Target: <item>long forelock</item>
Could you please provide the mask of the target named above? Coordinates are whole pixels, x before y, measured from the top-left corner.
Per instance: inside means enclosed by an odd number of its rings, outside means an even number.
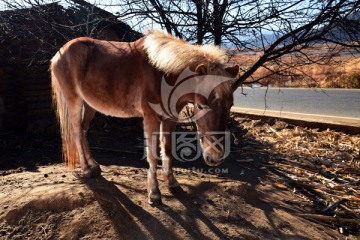
[[[149,30],[145,37],[144,48],[147,53],[150,63],[157,68],[167,74],[178,74],[185,69],[196,64],[201,64],[210,65],[219,63],[222,64],[226,62],[227,58],[225,52],[218,47],[213,45],[193,45],[158,30]]]

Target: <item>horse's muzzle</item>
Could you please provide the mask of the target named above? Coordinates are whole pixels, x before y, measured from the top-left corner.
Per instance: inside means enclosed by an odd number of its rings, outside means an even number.
[[[214,166],[218,166],[222,163],[224,162],[223,154],[217,154],[209,155],[205,153],[204,156],[204,160],[207,165],[214,167]]]

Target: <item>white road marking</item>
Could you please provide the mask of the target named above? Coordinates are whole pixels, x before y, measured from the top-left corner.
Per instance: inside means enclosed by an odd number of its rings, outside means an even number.
[[[237,111],[241,112],[246,111],[261,112],[261,115],[266,115],[266,113],[273,113],[282,116],[282,114],[296,115],[317,117],[328,118],[343,119],[355,121],[360,121],[360,118],[345,117],[328,115],[322,115],[305,113],[301,113],[282,111],[266,110],[262,110],[258,109],[248,108],[232,107],[231,111]]]

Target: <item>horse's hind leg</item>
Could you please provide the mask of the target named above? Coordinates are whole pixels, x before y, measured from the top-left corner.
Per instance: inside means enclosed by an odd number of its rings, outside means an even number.
[[[87,133],[89,129],[91,121],[96,113],[97,112],[86,103],[84,103],[84,109],[82,123],[82,145],[86,162],[87,162],[87,164],[90,168],[92,176],[97,176],[101,174],[101,170],[99,164],[92,158],[89,145],[87,138]]]
[[[68,108],[69,118],[71,124],[71,128],[74,142],[76,146],[76,148],[78,152],[79,161],[83,176],[86,177],[90,177],[92,176],[92,172],[86,160],[84,152],[83,144],[86,140],[86,136],[84,136],[81,124],[82,120],[83,101],[78,97],[74,97],[70,105],[68,100],[68,106],[72,106]]]

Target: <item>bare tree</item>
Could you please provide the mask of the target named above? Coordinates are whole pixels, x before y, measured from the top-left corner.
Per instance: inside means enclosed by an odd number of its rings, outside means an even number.
[[[359,5],[359,1],[348,1],[344,0],[340,1],[322,1],[310,6],[306,9],[301,9],[299,18],[295,18],[298,13],[298,9],[292,10],[295,16],[285,21],[279,16],[281,25],[275,25],[278,30],[277,38],[272,42],[267,42],[262,35],[260,38],[263,51],[263,55],[233,84],[235,88],[249,77],[261,66],[270,61],[278,62],[281,57],[285,55],[292,54],[309,62],[317,61],[319,59],[309,57],[306,50],[317,44],[331,42],[346,47],[354,48],[358,50],[360,46],[359,43],[360,30],[357,25],[345,27],[347,22],[351,22],[351,19],[358,15]],[[275,30],[275,28],[270,26],[270,30]],[[333,55],[329,54],[326,56],[330,57]],[[328,49],[333,51],[333,47]],[[284,28],[278,28],[284,25]],[[311,14],[308,13],[310,10]]]
[[[143,0],[128,0],[126,1],[113,1],[112,7],[118,7],[119,11],[118,13],[119,18],[125,21],[132,21],[136,18],[136,24],[132,25],[136,28],[143,29],[153,24],[157,25],[165,29],[170,33],[186,40],[194,41],[198,44],[202,44],[211,41],[211,39],[215,39],[215,44],[221,44],[222,42],[224,31],[223,20],[228,11],[237,1],[231,1],[230,3],[226,0],[222,2],[218,0],[191,0],[187,1],[175,0],[168,1],[162,0],[151,0],[147,1]],[[106,4],[103,7],[110,5]]]
[[[268,69],[269,75],[293,76],[296,67],[315,62],[328,62],[336,52],[348,49],[352,51],[359,51],[360,21],[360,0],[328,0],[324,1],[316,0],[303,1],[299,0],[194,0],[183,1],[177,0],[129,0],[123,1],[113,0],[111,6],[119,8],[118,17],[141,31],[154,25],[160,26],[172,34],[184,39],[198,44],[211,43],[235,49],[241,52],[257,52],[262,54],[251,66],[244,67],[242,74],[234,86],[238,85],[243,82],[259,81],[259,78],[251,78],[256,70],[262,67]],[[309,56],[309,48],[319,48],[320,44],[324,45],[323,54]],[[283,56],[291,56],[293,61],[284,61]]]
[[[178,37],[197,44],[210,43],[237,50],[233,53],[244,52],[250,53],[255,52],[260,53],[258,59],[249,65],[243,67],[243,72],[234,86],[236,86],[245,81],[249,82],[262,80],[254,77],[254,73],[261,67],[268,70],[268,75],[292,77],[300,72],[293,70],[305,64],[330,61],[336,52],[351,48],[351,52],[358,51],[359,47],[360,25],[360,0],[240,0],[112,0],[100,2],[94,6],[83,0],[65,0],[71,5],[81,3],[89,6],[87,15],[88,19],[81,24],[61,26],[53,21],[57,34],[63,34],[61,27],[69,29],[81,29],[82,36],[85,28],[86,35],[95,36],[94,29],[100,18],[95,18],[91,6],[98,10],[102,8],[116,13],[117,18],[127,23],[137,31],[142,32],[147,28],[160,27]],[[0,0],[10,8],[21,8],[25,4],[40,5],[46,1],[28,0],[15,1],[5,0]],[[323,54],[315,56],[309,54],[309,49],[317,47],[321,44],[324,45]],[[284,60],[285,56],[291,56],[292,61]],[[51,16],[44,19],[51,20]]]

